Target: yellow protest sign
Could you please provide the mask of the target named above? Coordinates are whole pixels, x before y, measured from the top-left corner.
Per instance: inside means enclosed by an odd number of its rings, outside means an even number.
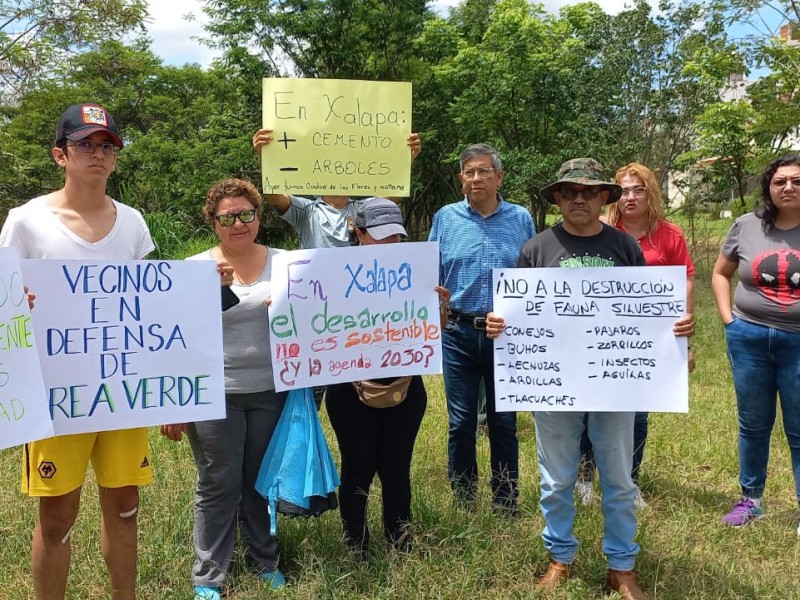
[[[268,78],[263,80],[263,128],[273,129],[273,141],[262,149],[263,192],[271,193],[356,196],[407,196],[410,192],[410,176],[411,154],[406,139],[411,131],[411,83],[316,79]]]

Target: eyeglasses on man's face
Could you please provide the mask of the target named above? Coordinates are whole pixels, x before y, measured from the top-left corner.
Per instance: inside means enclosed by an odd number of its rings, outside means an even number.
[[[641,198],[646,195],[647,188],[642,186],[636,186],[638,187],[622,188],[621,197],[634,196],[632,197]]]
[[[477,178],[484,179],[490,176],[495,172],[495,168],[481,168],[477,169],[472,169],[465,171],[460,172],[465,179],[470,180]]]
[[[782,177],[777,177],[772,180],[771,185],[776,188],[782,188],[787,186],[787,184],[791,182],[792,186],[796,188],[800,188],[800,177],[788,177],[790,178]]]
[[[221,226],[226,228],[233,226],[237,218],[238,218],[241,223],[246,224],[252,223],[256,217],[256,209],[247,209],[249,210],[244,210],[237,213],[228,213],[217,215],[214,217]]]
[[[81,140],[71,144],[67,144],[67,147],[74,147],[78,152],[82,153],[91,154],[95,152],[98,147],[102,150],[103,154],[108,155],[119,153],[119,149],[113,142],[107,142],[97,143],[87,140]]]
[[[570,186],[561,186],[558,190],[562,198],[569,201],[575,200],[581,194],[585,200],[592,200],[597,198],[602,190],[598,187],[586,187],[582,188]]]

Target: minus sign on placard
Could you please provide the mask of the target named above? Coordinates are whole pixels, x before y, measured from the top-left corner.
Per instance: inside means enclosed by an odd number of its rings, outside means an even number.
[[[588,378],[596,378],[599,376],[595,375],[592,375],[588,376]]]
[[[501,382],[505,382],[505,379],[500,379],[497,381]]]
[[[299,171],[299,168],[295,167],[282,167],[284,168],[279,168],[279,171],[286,172],[286,171],[290,172],[294,172]]]

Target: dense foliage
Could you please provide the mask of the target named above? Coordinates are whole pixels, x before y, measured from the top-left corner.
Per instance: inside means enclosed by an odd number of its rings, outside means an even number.
[[[503,195],[530,208],[541,229],[548,209],[539,192],[565,158],[592,155],[612,169],[633,159],[654,167],[662,178],[676,169],[697,173],[687,179],[689,198],[724,197],[732,188],[743,204],[750,177],[790,139],[800,120],[800,49],[765,34],[732,41],[728,32],[733,21],[753,20],[766,9],[781,10],[783,21],[798,24],[797,0],[783,0],[767,5],[751,0],[713,0],[673,4],[665,0],[656,12],[645,0],[638,0],[617,15],[609,15],[593,2],[570,5],[553,14],[526,0],[464,0],[446,16],[435,14],[424,0],[269,0],[205,0],[209,20],[207,42],[223,52],[211,68],[166,66],[150,51],[148,39],[117,35],[142,26],[144,3],[132,0],[101,3],[105,19],[117,28],[86,24],[87,11],[100,10],[93,0],[51,2],[0,0],[0,16],[7,19],[0,34],[0,218],[13,206],[61,184],[47,151],[59,112],[70,103],[94,99],[106,105],[122,125],[126,144],[110,192],[163,223],[180,223],[187,235],[202,228],[198,210],[205,190],[217,179],[233,175],[258,181],[258,164],[248,142],[260,119],[260,78],[273,75],[399,80],[414,82],[414,128],[423,135],[423,153],[414,165],[414,194],[403,205],[413,237],[424,237],[436,208],[461,196],[456,172],[458,151],[471,142],[486,141],[500,148],[507,167]],[[744,101],[723,104],[719,95],[731,76],[755,67],[769,69]],[[293,235],[282,223],[270,219],[268,237],[292,246]],[[44,7],[61,10],[55,21]],[[26,28],[32,32],[28,37],[10,34]],[[47,68],[31,56],[47,57]]]

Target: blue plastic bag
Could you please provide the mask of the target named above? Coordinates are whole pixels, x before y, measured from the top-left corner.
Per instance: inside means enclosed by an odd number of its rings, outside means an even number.
[[[340,482],[337,470],[326,441],[318,416],[312,390],[305,388],[290,390],[283,410],[263,459],[256,483],[256,490],[268,500],[270,509],[270,528],[272,536],[276,535],[277,525],[277,513],[293,516],[317,516],[338,506],[335,490]]]

